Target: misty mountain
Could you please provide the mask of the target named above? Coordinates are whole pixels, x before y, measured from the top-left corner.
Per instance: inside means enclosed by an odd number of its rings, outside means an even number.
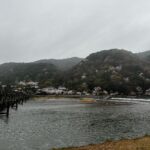
[[[84,60],[82,58],[74,57],[70,58],[62,59],[45,59],[36,61],[35,63],[49,63],[54,65],[59,69],[63,71],[69,70],[70,69],[76,65],[80,62],[82,61],[80,60]]]
[[[75,57],[71,58],[58,60],[56,59],[51,59],[39,60],[35,62],[27,63],[7,63],[0,65],[0,82],[2,82],[4,84],[16,83],[20,81],[26,80],[38,81],[42,84],[47,85],[56,85],[59,80],[60,76],[62,76],[62,71],[65,71],[73,67],[77,64],[83,59],[80,58]],[[54,82],[55,80],[55,84]]]
[[[67,83],[67,85],[71,88],[75,88],[78,90],[92,90],[94,87],[99,86],[105,90],[109,91],[118,91],[121,93],[127,94],[131,91],[137,91],[137,88],[141,89],[142,88],[144,92],[150,85],[150,66],[148,62],[146,62],[138,57],[137,55],[125,50],[112,49],[110,50],[106,50],[91,54],[72,69],[71,69],[69,73],[68,72],[69,79],[66,79]]]
[[[96,87],[98,86],[105,90],[109,92],[117,92],[125,94],[129,94],[132,92],[145,92],[150,86],[150,65],[149,61],[145,61],[145,57],[147,56],[148,52],[141,54],[135,54],[126,50],[113,49],[109,50],[105,50],[95,53],[91,54],[84,59],[77,58],[73,58],[61,60],[49,59],[51,60],[40,60],[35,62],[29,63],[7,63],[0,65],[0,81],[4,84],[10,84],[17,83],[24,80],[29,82],[30,80],[39,82],[41,86],[55,86],[64,85],[70,89],[82,91],[86,90],[90,92]]]
[[[144,61],[149,61],[150,63],[150,50],[148,51],[137,53],[137,54],[140,58],[146,60]]]
[[[28,81],[32,80],[33,81],[39,81],[44,84],[44,83],[46,84],[48,82],[52,82],[58,73],[59,72],[57,68],[53,64],[41,63],[36,63],[38,64],[32,63],[7,63],[0,65],[0,81],[4,84],[11,84],[16,83],[23,80]]]

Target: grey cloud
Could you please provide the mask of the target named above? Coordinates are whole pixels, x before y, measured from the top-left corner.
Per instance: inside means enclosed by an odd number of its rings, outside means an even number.
[[[44,58],[62,58],[75,56],[84,57],[93,52],[104,49],[117,48],[123,48],[136,52],[150,49],[149,38],[150,40],[150,2],[147,0],[144,1],[140,0],[128,0],[124,1],[118,0],[112,0],[108,1],[104,0],[4,0],[0,0],[0,63],[11,61],[31,61]]]

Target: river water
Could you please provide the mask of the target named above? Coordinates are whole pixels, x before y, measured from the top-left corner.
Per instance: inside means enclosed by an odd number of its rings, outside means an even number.
[[[18,109],[17,111],[11,110],[9,119],[6,119],[5,116],[0,116],[0,150],[48,150],[55,147],[63,147],[78,146],[99,143],[106,141],[104,140],[112,139],[116,140],[124,138],[132,138],[142,136],[146,134],[150,134],[150,103],[148,102],[120,103],[114,102],[116,103],[111,102],[106,104],[102,103],[88,104],[82,103],[77,99],[35,99],[29,101]]]

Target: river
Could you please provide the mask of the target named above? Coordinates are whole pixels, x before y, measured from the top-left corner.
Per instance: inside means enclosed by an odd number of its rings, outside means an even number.
[[[116,140],[124,138],[132,138],[142,136],[146,134],[150,134],[150,102],[133,101],[134,103],[129,102],[125,103],[110,102],[106,104],[102,103],[97,103],[89,104],[81,103],[79,99],[66,99],[62,98],[58,99],[44,99],[40,98],[42,99],[31,100],[19,107],[17,111],[13,110],[10,111],[10,115],[8,119],[4,116],[0,116],[0,150],[48,150],[55,147],[64,147],[77,146],[100,143],[106,140],[111,139]]]

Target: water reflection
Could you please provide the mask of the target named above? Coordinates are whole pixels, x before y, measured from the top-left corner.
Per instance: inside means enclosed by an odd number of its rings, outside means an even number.
[[[5,113],[4,115],[0,115],[0,120],[1,120],[6,124],[10,123],[9,122],[9,117],[6,117]]]

